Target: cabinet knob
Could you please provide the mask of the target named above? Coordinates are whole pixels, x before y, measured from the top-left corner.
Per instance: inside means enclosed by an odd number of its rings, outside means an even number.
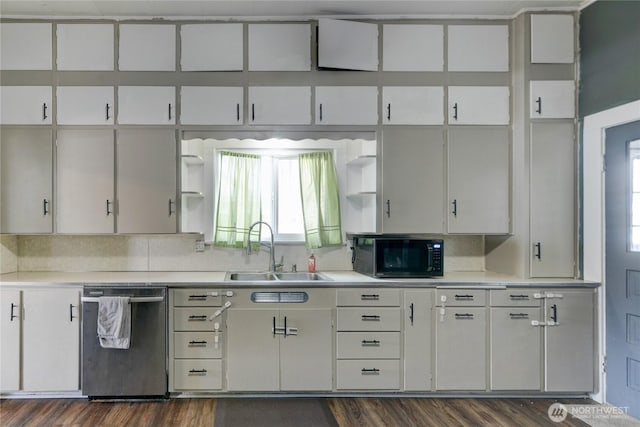
[[[44,121],[48,118],[47,113],[47,104],[45,103],[43,103],[42,108],[42,120]]]
[[[535,112],[539,114],[543,113],[542,112],[542,101],[541,97],[538,97],[535,102],[536,102],[536,108]]]
[[[18,316],[14,314],[14,309],[19,306],[18,305],[11,303],[10,312],[10,321],[12,321],[18,317]]]
[[[110,106],[107,102],[105,105],[105,112],[106,120],[107,122],[110,118]]]
[[[387,199],[386,203],[387,207],[387,208],[386,212],[387,218],[390,218],[391,209],[390,208],[390,199]]]
[[[391,105],[392,104],[388,103],[387,108],[387,120],[390,121],[391,119]]]
[[[541,260],[541,242],[538,242],[534,245],[536,250],[535,253],[535,257],[539,260]]]
[[[457,217],[457,199],[455,199],[452,201],[452,205],[453,207],[452,212],[451,212],[454,217]]]
[[[111,207],[112,202],[108,199],[106,201],[106,215],[108,216],[112,214]]]
[[[170,216],[175,212],[173,208],[173,205],[176,203],[170,198],[168,201],[168,216]]]
[[[69,310],[70,318],[70,322],[73,322],[73,319],[78,318],[78,316],[74,316],[73,313],[74,307],[78,307],[72,304],[69,304]]]
[[[453,108],[454,113],[453,114],[453,119],[457,121],[458,119],[458,103],[454,103]]]
[[[172,106],[170,102],[168,105],[168,121],[171,121],[172,119]]]
[[[47,215],[50,213],[49,208],[49,202],[46,198],[44,199],[43,200],[43,215]]]

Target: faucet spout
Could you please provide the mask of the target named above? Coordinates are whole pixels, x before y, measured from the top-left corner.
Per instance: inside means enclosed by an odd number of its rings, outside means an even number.
[[[267,222],[261,221],[256,221],[249,227],[247,241],[247,254],[250,255],[251,253],[251,233],[253,229],[256,225],[263,224],[268,228],[270,235],[270,259],[269,272],[276,272],[276,266],[274,248],[274,236],[272,228]]]

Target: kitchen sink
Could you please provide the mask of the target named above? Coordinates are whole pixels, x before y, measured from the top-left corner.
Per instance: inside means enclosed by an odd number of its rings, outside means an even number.
[[[311,281],[331,281],[333,280],[320,273],[294,272],[278,272],[274,273],[268,272],[235,272],[226,274],[225,281],[245,281],[249,282],[266,281],[298,281],[302,282]]]

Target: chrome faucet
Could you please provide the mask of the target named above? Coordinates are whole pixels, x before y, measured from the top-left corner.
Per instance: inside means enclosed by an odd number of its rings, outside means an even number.
[[[250,255],[252,251],[251,240],[251,233],[254,227],[259,224],[263,224],[266,225],[270,233],[270,260],[269,271],[274,273],[279,265],[275,263],[274,242],[274,236],[273,231],[271,227],[267,222],[261,221],[255,221],[250,227],[248,232],[247,243],[247,254]]]

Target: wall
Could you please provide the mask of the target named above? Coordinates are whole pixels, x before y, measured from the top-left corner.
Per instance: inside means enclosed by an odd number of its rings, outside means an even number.
[[[580,15],[580,77],[579,114],[580,118],[617,106],[640,99],[640,1],[606,1],[600,0],[585,8]]]
[[[10,235],[0,235],[0,274],[15,272],[18,270],[18,237]]]

